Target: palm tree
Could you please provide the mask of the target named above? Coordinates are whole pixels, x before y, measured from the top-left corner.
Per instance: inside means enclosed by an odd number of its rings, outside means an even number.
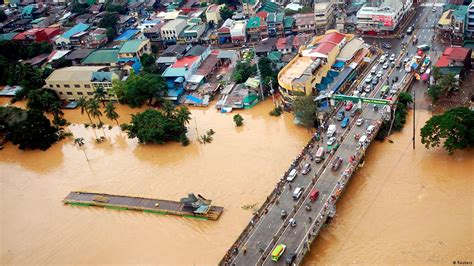
[[[459,88],[459,84],[458,81],[453,73],[448,73],[447,75],[443,75],[440,80],[439,84],[443,91],[448,95]]]
[[[91,116],[98,119],[99,120],[99,124],[101,125],[103,124],[100,118],[102,115],[102,111],[101,113],[99,103],[97,99],[90,99],[88,102],[87,107]]]
[[[176,120],[181,124],[184,125],[184,124],[188,124],[191,119],[191,112],[185,107],[183,106],[181,107],[175,111]]]
[[[94,98],[102,102],[103,107],[105,108],[105,98],[107,94],[107,93],[101,84],[94,92]]]
[[[437,83],[441,76],[441,73],[439,67],[433,66],[432,69],[432,75],[434,79],[436,82]]]
[[[167,100],[164,100],[162,104],[162,108],[167,118],[171,118],[171,117],[173,113],[174,107],[173,103]]]
[[[78,107],[82,108],[81,109],[81,115],[83,115],[85,111],[92,125],[93,123],[93,122],[90,115],[88,106],[88,102],[86,98],[83,96],[81,96],[78,101]]]
[[[115,111],[116,109],[112,102],[110,101],[109,101],[106,106],[105,109],[105,114],[107,118],[111,120],[115,120],[118,126],[119,124],[118,122],[119,114]]]

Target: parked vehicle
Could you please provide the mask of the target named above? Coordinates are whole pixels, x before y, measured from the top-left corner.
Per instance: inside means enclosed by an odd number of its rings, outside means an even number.
[[[336,125],[332,124],[328,126],[327,135],[328,138],[333,137],[336,131]]]
[[[303,192],[303,188],[301,187],[297,187],[293,192],[292,196],[294,200],[298,200],[301,196]]]
[[[359,139],[359,145],[363,145],[367,143],[368,140],[366,135],[362,135]]]
[[[317,163],[321,162],[324,158],[324,147],[319,147],[316,153],[316,155],[315,162]]]
[[[297,171],[294,167],[294,169],[292,169],[288,175],[286,180],[289,182],[292,182],[297,176]]]
[[[287,212],[286,211],[282,209],[280,213],[281,218],[284,219],[287,217]]]
[[[343,159],[342,158],[338,156],[339,157],[335,157],[337,158],[333,161],[331,169],[334,171],[338,170],[338,169],[342,163]]]
[[[372,81],[372,83],[370,83],[374,86],[378,84],[379,78],[375,77]]]
[[[287,265],[291,265],[293,264],[295,260],[297,255],[294,253],[292,253],[287,256],[285,261]]]
[[[348,126],[349,122],[349,117],[345,117],[341,123],[341,126],[342,128],[346,128]]]
[[[358,111],[356,107],[355,110],[354,108],[350,114],[350,117],[355,117]],[[365,97],[365,93],[364,92],[362,97]]]
[[[377,66],[373,66],[371,69],[370,73],[373,74],[375,74],[377,70]]]
[[[383,42],[382,45],[383,48],[387,49],[391,49],[391,45],[385,42]]]
[[[316,201],[318,199],[320,191],[317,189],[313,189],[310,194],[310,200],[312,201]]]
[[[353,105],[352,101],[348,101],[346,104],[345,109],[346,111],[350,111],[352,109]]]
[[[364,119],[363,118],[359,118],[358,120],[357,118],[356,125],[358,126],[362,126],[360,125],[364,124]]]
[[[379,70],[377,73],[376,77],[379,78],[381,78],[383,76],[383,72],[385,71]]]
[[[394,53],[392,53],[389,59],[390,61],[394,61],[396,57]]]
[[[328,139],[327,144],[329,146],[333,145],[336,141],[336,137],[332,137]]]
[[[386,62],[385,64],[384,62],[383,69],[387,69],[389,65],[388,66],[388,62]]]
[[[368,93],[371,91],[372,87],[371,85],[366,85],[368,86],[365,86],[364,90],[367,94]]]
[[[345,116],[345,112],[341,110],[341,111],[338,112],[336,117],[337,121],[342,121]]]
[[[412,34],[414,30],[414,28],[415,27],[412,26],[408,27],[407,32],[407,34]]]
[[[304,175],[307,175],[311,170],[311,165],[308,163],[306,163],[303,167],[302,172],[300,172]]]
[[[291,227],[295,227],[297,224],[296,223],[296,219],[295,218],[291,218],[289,221],[289,223]]]
[[[383,55],[379,58],[379,63],[384,63],[386,61],[386,57],[387,56]]]
[[[366,83],[370,83],[372,80],[373,76],[370,74],[366,77],[365,82]]]
[[[367,128],[366,132],[369,136],[370,135],[374,132],[375,128],[375,126],[373,125],[369,125]]]
[[[286,249],[286,245],[282,244],[277,245],[271,254],[271,260],[277,262],[283,254]]]
[[[417,50],[426,51],[428,51],[430,48],[430,46],[425,44],[423,45],[421,45],[417,46]]]

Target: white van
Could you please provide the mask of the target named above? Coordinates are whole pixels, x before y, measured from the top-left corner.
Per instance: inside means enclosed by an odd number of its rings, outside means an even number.
[[[359,145],[363,146],[367,141],[367,137],[366,135],[362,135],[359,139]]]
[[[373,77],[370,73],[365,80],[365,83],[370,83],[372,81]]]
[[[371,69],[370,73],[373,74],[375,74],[377,70],[377,66],[373,66]]]
[[[298,200],[301,196],[303,192],[303,188],[299,187],[297,187],[293,192],[292,196],[294,200]]]
[[[366,133],[370,135],[371,134],[372,134],[375,129],[375,126],[373,125],[371,125],[367,127],[367,129]]]
[[[332,124],[330,125],[329,126],[327,132],[327,136],[328,138],[333,137],[336,131],[336,125]]]
[[[324,147],[319,147],[316,153],[316,155],[315,162],[317,163],[321,162],[324,158]]]
[[[295,169],[296,168],[292,169],[287,177],[286,181],[287,180],[289,182],[291,182],[296,178],[297,174],[297,170]]]

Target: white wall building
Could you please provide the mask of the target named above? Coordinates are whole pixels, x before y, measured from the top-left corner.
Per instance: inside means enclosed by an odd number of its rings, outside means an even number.
[[[393,33],[402,20],[406,17],[406,15],[411,8],[413,3],[413,0],[384,0],[380,3],[365,3],[357,13],[357,21],[356,28],[359,33],[375,35],[385,35]]]
[[[328,0],[330,1],[315,3],[314,6],[315,28],[317,33],[320,34],[324,34],[327,30],[331,28],[331,27],[334,22],[335,0]]]
[[[241,20],[239,21],[234,21],[234,23],[230,30],[231,39],[233,43],[240,42],[246,42],[246,27],[247,21],[245,20]]]
[[[161,34],[162,38],[165,42],[169,42],[176,41],[179,35],[184,29],[187,25],[187,21],[185,19],[181,19],[177,18],[178,19],[171,20],[167,22],[162,26],[161,30]]]

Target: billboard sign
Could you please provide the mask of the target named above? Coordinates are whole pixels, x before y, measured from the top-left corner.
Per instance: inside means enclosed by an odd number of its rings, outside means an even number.
[[[383,26],[389,27],[393,27],[393,21],[391,16],[383,15],[372,15],[372,20],[375,21],[383,23]]]

